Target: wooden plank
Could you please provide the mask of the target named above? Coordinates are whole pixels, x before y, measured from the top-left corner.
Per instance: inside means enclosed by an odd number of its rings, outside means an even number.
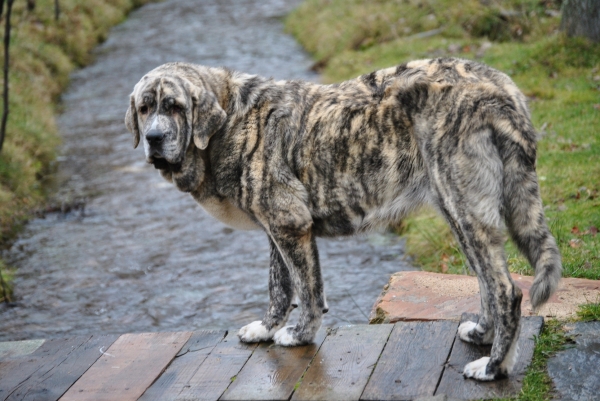
[[[113,344],[69,390],[61,399],[65,401],[80,400],[108,401],[113,400],[125,401],[130,400],[137,400],[152,383],[163,371],[191,336],[192,332],[182,332],[178,333],[157,333],[125,334],[119,337]]]
[[[259,345],[234,381],[220,399],[221,401],[230,400],[288,400],[292,394],[296,385],[320,347],[327,335],[325,329],[321,329],[318,333],[313,344],[295,347],[281,347],[268,342]]]
[[[192,336],[180,351],[164,373],[149,387],[140,399],[140,401],[148,401],[152,400],[161,401],[168,401],[175,400],[197,371],[207,357],[218,343],[223,340],[227,333],[225,330],[205,330],[194,332]]]
[[[384,350],[362,395],[360,400],[409,400],[426,396],[433,396],[451,351],[458,325],[457,321],[444,321],[418,322],[404,322],[396,323]]]
[[[393,327],[394,326],[386,325],[380,325],[343,326],[331,332],[324,342],[307,371],[298,389],[293,395],[292,400],[358,400],[363,391],[372,371]]]
[[[84,336],[66,339],[58,339],[45,341],[40,347],[31,354],[16,358],[0,367],[0,400],[58,400],[101,355],[100,349],[109,347],[116,339],[117,335],[108,336]]]
[[[247,344],[240,342],[237,336],[237,331],[230,331],[225,339],[220,342],[206,358],[200,367],[191,378],[182,392],[178,395],[177,400],[218,400],[245,364],[258,344]]]
[[[491,382],[481,382],[471,379],[465,380],[462,374],[464,366],[468,363],[490,354],[491,346],[477,346],[460,340],[457,335],[451,354],[449,362],[444,372],[436,394],[446,394],[448,398],[465,399],[482,399],[511,397],[517,395],[520,391],[525,372],[531,361],[535,344],[532,337],[539,334],[543,325],[543,318],[539,316],[521,318],[521,332],[518,340],[519,352],[517,362],[512,373],[508,378]],[[475,321],[473,314],[463,314],[461,321],[470,320]]]

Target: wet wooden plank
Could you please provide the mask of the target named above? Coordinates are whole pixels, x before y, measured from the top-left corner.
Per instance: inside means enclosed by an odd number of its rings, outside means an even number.
[[[168,401],[176,399],[200,367],[206,358],[218,343],[223,340],[227,333],[225,330],[204,330],[194,332],[192,336],[182,348],[166,370],[146,391],[140,399],[140,401],[148,401],[152,400],[161,401]]]
[[[431,321],[429,322],[402,322],[396,324],[382,353],[375,369],[362,395],[360,400],[411,400],[419,397],[433,396],[451,351],[458,325],[456,321]]]
[[[110,335],[106,336],[84,336],[72,338],[50,340],[46,341],[33,353],[16,358],[0,366],[0,400],[57,400],[91,367],[101,356],[101,348],[107,349],[116,339],[118,335]]]
[[[200,367],[191,378],[184,389],[176,399],[189,401],[196,400],[218,400],[238,374],[249,358],[257,346],[257,344],[247,344],[240,342],[237,336],[237,331],[230,331],[225,339],[220,342],[206,358]]]
[[[275,345],[271,343],[264,343],[259,345],[234,381],[220,399],[221,401],[246,400],[288,400],[292,394],[296,385],[326,337],[326,329],[321,329],[318,333],[313,344],[296,347],[284,347]]]
[[[453,347],[448,365],[444,371],[441,382],[435,394],[446,394],[448,398],[465,399],[478,399],[499,398],[515,396],[520,392],[525,372],[531,361],[535,344],[532,337],[539,334],[543,325],[543,318],[539,316],[521,318],[521,331],[518,341],[519,350],[518,359],[512,374],[508,378],[492,382],[481,382],[471,379],[464,379],[462,372],[465,365],[484,356],[489,356],[491,346],[478,346],[462,341],[457,336]],[[463,314],[461,321],[470,320],[475,321],[474,314]]]
[[[303,378],[298,390],[294,394],[291,400],[347,400],[358,400],[363,391],[372,371],[394,325],[379,325],[343,326],[330,333],[319,350]]]
[[[178,333],[157,333],[125,334],[119,337],[112,345],[70,389],[61,399],[65,401],[80,400],[106,401],[117,400],[124,401],[137,400],[152,383],[163,371],[192,335],[191,331]]]

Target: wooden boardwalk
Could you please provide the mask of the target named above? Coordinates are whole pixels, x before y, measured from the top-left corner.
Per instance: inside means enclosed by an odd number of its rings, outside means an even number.
[[[345,326],[332,330],[322,330],[313,345],[290,348],[281,347],[268,343],[257,345],[240,343],[234,331],[209,331],[88,336],[45,341],[34,352],[30,351],[41,343],[27,342],[0,343],[0,400],[145,400],[408,400],[440,394],[457,399],[475,399],[503,397],[518,394],[524,373],[531,360],[534,345],[533,336],[538,334],[543,324],[542,317],[524,317],[519,343],[521,352],[515,371],[510,378],[492,383],[482,383],[464,379],[461,373],[464,364],[489,353],[489,347],[474,346],[460,341],[456,335],[458,321],[402,322],[394,324]]]

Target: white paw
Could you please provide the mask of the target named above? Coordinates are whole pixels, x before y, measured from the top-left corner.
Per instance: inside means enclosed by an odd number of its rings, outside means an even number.
[[[242,342],[252,343],[257,342],[267,341],[272,339],[274,330],[269,331],[262,323],[262,321],[255,321],[241,328],[238,333],[238,336]]]
[[[460,338],[464,341],[468,342],[472,342],[471,338],[469,337],[469,333],[470,333],[476,328],[477,324],[477,323],[470,321],[464,321],[458,328],[458,333]]]
[[[489,357],[483,357],[466,365],[463,370],[463,375],[467,378],[471,378],[482,381],[489,381],[494,380],[494,375],[486,375],[486,368],[488,363],[490,359]]]
[[[285,326],[276,332],[273,337],[274,342],[279,345],[286,346],[293,346],[301,344],[293,335],[294,326]]]

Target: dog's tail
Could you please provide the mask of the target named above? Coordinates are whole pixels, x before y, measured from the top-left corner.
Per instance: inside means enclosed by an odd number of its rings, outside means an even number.
[[[502,116],[495,125],[497,144],[504,170],[503,177],[503,204],[506,223],[513,240],[535,270],[535,277],[529,293],[532,306],[534,310],[546,302],[556,289],[562,274],[562,266],[559,250],[546,222],[542,204],[536,171],[536,135],[523,99],[518,99],[514,107],[504,108],[501,113]]]

